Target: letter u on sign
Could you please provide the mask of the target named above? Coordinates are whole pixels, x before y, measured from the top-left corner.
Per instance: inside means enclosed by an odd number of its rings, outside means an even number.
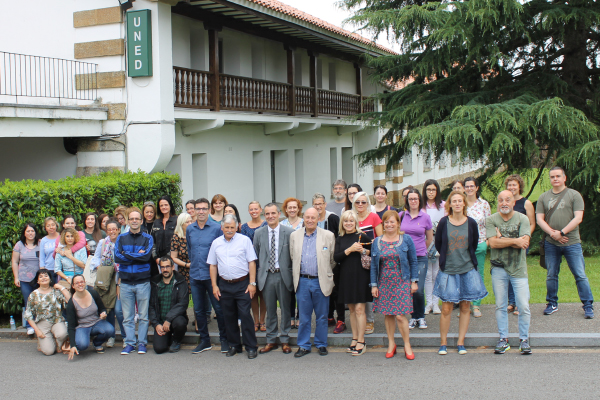
[[[135,18],[133,18],[133,22],[135,27],[140,27],[141,25],[141,18],[139,17]]]

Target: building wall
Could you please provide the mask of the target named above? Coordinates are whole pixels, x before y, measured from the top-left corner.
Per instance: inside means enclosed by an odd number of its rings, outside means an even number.
[[[179,124],[176,128],[176,142],[174,156],[166,170],[181,174],[184,199],[214,196],[217,192],[223,194],[243,212],[250,201],[257,200],[264,204],[271,201],[271,151],[274,151],[276,187],[276,201],[281,202],[287,197],[296,196],[308,202],[316,191],[329,196],[331,192],[331,176],[330,157],[332,148],[341,153],[341,148],[352,148],[352,134],[338,136],[336,127],[329,127],[290,136],[285,132],[266,136],[262,124],[225,124],[222,128],[187,137],[183,136]],[[343,174],[340,161],[339,178]],[[247,220],[245,212],[242,217]]]
[[[42,180],[47,180],[51,179],[55,180],[75,175],[77,166],[77,156],[67,153],[64,147],[62,138],[0,138],[0,180],[9,179],[15,181],[27,179]]]

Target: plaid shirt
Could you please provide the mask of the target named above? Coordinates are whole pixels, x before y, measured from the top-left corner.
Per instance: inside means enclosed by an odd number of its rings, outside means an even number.
[[[160,308],[160,320],[164,322],[166,319],[166,317],[171,308],[172,298],[172,293],[175,280],[173,276],[169,284],[165,284],[163,280],[160,281],[158,285],[158,297]]]

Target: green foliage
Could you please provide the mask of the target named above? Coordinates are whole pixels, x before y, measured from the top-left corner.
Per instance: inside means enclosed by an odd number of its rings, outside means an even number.
[[[147,174],[142,172],[126,173],[116,171],[88,177],[70,177],[56,181],[40,181],[26,180],[17,182],[5,181],[0,187],[0,261],[0,311],[6,313],[16,313],[22,306],[22,297],[20,291],[15,287],[11,266],[12,249],[20,236],[20,231],[26,222],[34,222],[41,230],[44,218],[52,216],[60,221],[65,214],[73,214],[80,224],[85,213],[90,212],[113,214],[115,208],[120,205],[141,207],[145,201],[150,200],[156,202],[161,195],[170,195],[175,207],[181,207],[181,193],[179,176],[166,173]]]
[[[416,147],[424,157],[431,156],[437,161],[457,152],[461,163],[483,162],[481,186],[500,169],[513,174],[536,170],[535,185],[548,166],[559,165],[567,169],[567,185],[581,192],[586,205],[585,219],[581,226],[582,238],[594,245],[600,244],[600,231],[594,228],[600,224],[600,89],[600,3],[589,0],[563,2],[503,0],[437,1],[417,0],[343,0],[343,5],[356,13],[351,19],[358,27],[376,34],[385,34],[400,44],[402,54],[377,57],[366,57],[374,81],[403,81],[409,84],[403,89],[376,95],[383,103],[383,111],[367,113],[356,118],[370,118],[371,124],[388,129],[379,146],[356,156],[362,166],[385,159],[389,168],[400,162],[404,154]]]

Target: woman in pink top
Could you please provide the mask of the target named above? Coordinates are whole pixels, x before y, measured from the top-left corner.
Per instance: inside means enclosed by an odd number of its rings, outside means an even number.
[[[432,241],[427,250],[428,263],[424,289],[426,302],[424,315],[428,315],[431,311],[434,314],[441,314],[438,297],[433,296],[433,288],[439,269],[439,254]],[[425,201],[425,206],[423,210],[430,216],[433,228],[433,235],[435,235],[438,222],[445,214],[445,203],[441,198],[441,192],[440,187],[437,181],[433,179],[429,179],[424,183],[422,197]]]
[[[86,246],[87,242],[85,235],[86,234],[78,229],[77,228],[75,219],[73,215],[67,214],[64,218],[61,225],[62,229],[71,228],[78,230],[79,239],[72,248],[72,252],[74,253]],[[55,253],[62,254],[60,255],[65,256],[63,248],[59,247],[60,241],[60,236],[56,239],[55,248]]]

